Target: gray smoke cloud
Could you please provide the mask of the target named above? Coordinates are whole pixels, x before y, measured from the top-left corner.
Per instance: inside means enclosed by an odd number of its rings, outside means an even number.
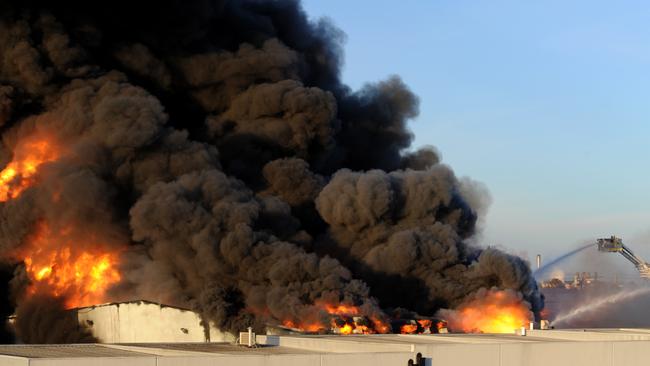
[[[423,313],[430,313],[440,307],[455,307],[468,295],[481,288],[494,286],[521,291],[538,311],[543,303],[527,263],[520,259],[492,248],[481,250],[467,244],[462,240],[472,235],[478,212],[469,206],[466,197],[473,199],[481,192],[472,190],[465,180],[459,181],[447,166],[437,165],[429,169],[420,171],[410,170],[387,173],[379,170],[362,173],[343,170],[335,174],[316,199],[318,211],[329,226],[329,235],[337,250],[343,250],[341,256],[350,258],[347,264],[356,269],[363,279],[367,281],[382,304],[398,306],[405,302],[410,308]],[[385,281],[410,284],[402,288],[384,285]]]
[[[28,140],[45,138],[57,147],[58,156],[40,165],[28,188],[0,205],[0,249],[4,261],[16,267],[11,298],[24,325],[20,338],[40,340],[47,313],[57,314],[24,294],[33,281],[26,275],[23,258],[43,224],[76,255],[101,250],[120,252],[120,282],[109,290],[107,301],[144,299],[193,308],[221,328],[234,332],[252,324],[257,329],[288,320],[330,323],[321,303],[356,305],[368,316],[386,320],[384,309],[400,307],[431,316],[442,307],[453,307],[481,289],[494,287],[518,291],[537,313],[544,304],[525,261],[492,248],[482,249],[466,243],[476,232],[476,224],[489,205],[487,190],[474,180],[457,178],[433,147],[409,150],[413,137],[406,123],[418,114],[419,100],[396,75],[352,91],[339,79],[344,34],[327,21],[310,22],[297,1],[221,0],[138,2],[116,1],[87,3],[68,0],[53,2],[33,0],[0,3],[0,160],[6,167]]]

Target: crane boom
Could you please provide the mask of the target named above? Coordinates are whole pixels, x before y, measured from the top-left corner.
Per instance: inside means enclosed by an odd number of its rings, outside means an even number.
[[[619,252],[629,261],[633,263],[642,278],[650,279],[650,265],[637,255],[630,249],[624,245],[621,239],[615,236],[611,236],[611,238],[605,238],[597,239],[598,250],[602,252]]]

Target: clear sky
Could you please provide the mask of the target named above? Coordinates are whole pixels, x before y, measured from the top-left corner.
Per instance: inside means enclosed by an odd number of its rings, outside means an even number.
[[[501,246],[530,259],[539,252],[546,258],[554,257],[593,238],[618,234],[635,250],[650,259],[650,80],[650,1],[549,0],[539,1],[496,0],[409,0],[395,1],[373,0],[303,0],[303,6],[313,20],[326,16],[347,34],[343,80],[355,89],[367,82],[383,79],[397,73],[420,98],[420,116],[410,124],[416,136],[415,146],[434,145],[459,176],[469,176],[484,183],[492,194],[492,205],[483,225],[482,243]]]

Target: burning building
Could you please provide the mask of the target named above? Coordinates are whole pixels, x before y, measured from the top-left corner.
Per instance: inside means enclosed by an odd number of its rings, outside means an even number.
[[[390,333],[393,314],[405,309],[426,320],[440,311],[459,325],[475,306],[495,310],[480,313],[508,321],[499,330],[526,323],[538,315],[544,303],[526,261],[498,250],[469,244],[489,200],[483,185],[466,178],[458,179],[433,148],[409,150],[413,137],[406,123],[418,113],[418,99],[397,76],[353,91],[340,81],[343,33],[327,21],[309,22],[298,1],[221,0],[137,2],[120,0],[99,2],[11,0],[0,3],[0,255],[3,261],[3,296],[13,304],[5,312],[15,312],[18,337],[31,342],[43,341],[42,328],[51,327],[61,310],[139,299],[191,309],[219,329],[233,333],[250,326],[259,331],[269,324],[308,331],[334,328],[338,333]],[[83,328],[77,338],[48,336],[48,342],[86,340]],[[489,328],[455,326],[466,331],[493,331]]]
[[[65,315],[70,321],[67,326],[81,329],[87,340],[91,340],[98,343],[187,343],[210,342],[226,342],[231,343],[236,340],[233,335],[216,328],[213,323],[202,319],[200,315],[192,310],[163,305],[147,301],[132,301],[128,302],[100,304],[81,308],[67,309]],[[10,328],[15,326],[16,316],[8,318],[8,324]],[[16,341],[23,342],[22,338]]]
[[[232,335],[221,331],[215,327],[213,323],[201,319],[200,315],[188,309],[166,306],[146,301],[131,301],[133,302],[105,304],[75,309],[79,322],[92,332],[99,342],[104,343],[170,342],[231,342],[235,340]]]

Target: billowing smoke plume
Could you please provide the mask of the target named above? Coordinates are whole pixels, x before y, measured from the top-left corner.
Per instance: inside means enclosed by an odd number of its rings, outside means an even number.
[[[15,321],[15,327],[16,335],[22,342],[29,343],[43,344],[62,343],[96,343],[97,339],[91,334],[90,330],[80,324],[75,313],[70,312],[66,310],[61,298],[34,296],[24,301],[17,310]]]
[[[418,113],[418,99],[397,76],[352,91],[339,80],[343,33],[326,21],[310,22],[296,0],[97,1],[93,2],[20,0],[0,3],[0,126],[2,134],[0,161],[7,169],[25,168],[23,173],[0,178],[0,249],[5,262],[15,265],[12,292],[21,324],[22,340],[41,339],[39,325],[50,326],[40,311],[34,278],[46,278],[68,307],[100,300],[83,294],[83,285],[66,286],[49,275],[60,267],[37,267],[40,260],[70,261],[102,258],[98,268],[119,267],[117,272],[103,272],[108,300],[146,299],[196,309],[207,319],[228,330],[326,317],[322,303],[355,305],[372,318],[385,319],[383,309],[400,307],[431,316],[442,307],[456,307],[482,289],[497,288],[516,291],[538,312],[543,304],[526,262],[495,249],[480,249],[466,244],[490,200],[482,187],[471,180],[457,178],[432,147],[408,152],[413,137],[406,123]],[[38,152],[39,164],[16,164],[17,159]]]

